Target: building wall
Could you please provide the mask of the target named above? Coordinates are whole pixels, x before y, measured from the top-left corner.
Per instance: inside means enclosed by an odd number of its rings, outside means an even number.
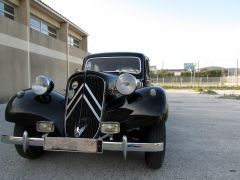
[[[55,85],[55,87],[54,89],[62,94],[64,94],[64,91],[62,91],[66,88],[67,76],[67,61],[65,61],[53,58],[46,56],[41,55],[33,53],[30,53],[31,65],[31,81],[34,82],[37,75],[42,74],[49,76],[53,81]]]
[[[2,16],[0,16],[0,33],[8,34],[9,35],[13,37],[19,38],[25,40],[27,40],[27,27],[23,25],[23,24],[16,21],[14,21]]]
[[[0,103],[5,102],[13,95],[18,91],[22,89],[28,88],[28,73],[27,66],[28,62],[27,60],[28,55],[26,51],[26,44],[22,44],[21,42],[27,39],[26,27],[19,23],[0,16],[0,73]],[[8,36],[13,38],[8,38]]]
[[[75,68],[81,68],[83,59],[89,53],[81,49],[73,47],[69,47],[67,43],[67,37],[57,38],[57,39],[46,35],[32,29],[25,25],[24,21],[20,21],[17,13],[14,21],[0,15],[0,80],[1,84],[0,89],[0,103],[6,102],[15,94],[20,90],[29,88],[35,80],[36,76],[43,74],[52,78],[55,84],[55,90],[63,94],[65,93],[66,84],[68,76],[75,72]],[[20,3],[19,7],[23,8],[22,1],[29,1],[27,0],[23,0],[21,1],[15,1],[15,3]],[[65,29],[62,30],[62,36],[69,32]],[[67,28],[63,23],[60,23],[60,27]]]
[[[24,51],[7,47],[2,45],[0,45],[0,80],[1,84],[0,91],[0,103],[5,102],[18,91],[24,89],[28,88],[28,84],[27,61],[27,53]]]

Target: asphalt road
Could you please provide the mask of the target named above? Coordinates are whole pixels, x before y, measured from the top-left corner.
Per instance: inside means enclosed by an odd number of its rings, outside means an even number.
[[[89,154],[71,153],[47,152],[44,156],[37,160],[27,160],[20,157],[16,152],[13,145],[0,144],[0,179],[98,179],[188,179],[240,179],[240,100],[231,100],[217,99],[216,96],[195,94],[191,93],[169,93],[170,115],[167,124],[167,141],[165,161],[163,167],[159,170],[152,170],[147,168],[144,162],[144,153],[128,153],[128,159],[124,161],[121,152],[109,152],[102,154]],[[4,111],[5,105],[0,105],[0,134],[12,134],[13,125],[4,121]]]

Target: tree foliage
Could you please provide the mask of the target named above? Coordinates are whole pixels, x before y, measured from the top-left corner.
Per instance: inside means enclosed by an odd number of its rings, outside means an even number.
[[[223,70],[201,70],[203,71],[196,72],[196,76],[201,77],[208,77],[206,76],[211,77],[222,77],[224,73]]]
[[[174,73],[167,70],[162,70],[158,72],[158,76],[161,77],[173,77],[174,75]]]
[[[221,76],[225,75],[225,71],[221,70],[200,70],[202,71],[195,72],[195,76],[198,77],[223,77]],[[185,71],[184,70],[181,74],[182,77],[189,77],[191,76],[191,72]]]

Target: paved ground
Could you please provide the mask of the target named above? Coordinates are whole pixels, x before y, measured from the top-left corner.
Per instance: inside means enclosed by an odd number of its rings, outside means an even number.
[[[0,179],[106,179],[188,179],[240,179],[240,101],[236,100],[230,100],[218,99],[214,96],[208,95],[202,95],[194,93],[179,93],[169,92],[170,114],[167,124],[167,148],[165,161],[162,169],[155,171],[147,168],[144,163],[144,153],[129,153],[127,161],[124,161],[121,153],[115,152],[109,152],[101,155],[93,154],[65,153],[48,152],[41,158],[37,160],[26,160],[17,155],[13,146],[11,145],[0,144],[0,171],[1,175]],[[4,105],[0,105],[0,134],[12,134],[13,125],[4,121]]]

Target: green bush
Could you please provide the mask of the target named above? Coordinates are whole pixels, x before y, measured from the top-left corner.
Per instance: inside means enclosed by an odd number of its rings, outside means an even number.
[[[203,90],[204,89],[200,87],[196,87],[192,89],[197,92],[202,92]]]

